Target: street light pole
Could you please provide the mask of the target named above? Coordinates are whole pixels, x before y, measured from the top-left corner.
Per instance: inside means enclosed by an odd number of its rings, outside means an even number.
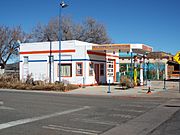
[[[52,68],[51,70],[52,66],[52,41],[50,41],[50,51],[49,64],[50,64],[49,67],[49,83],[53,82],[52,81],[52,74],[51,76]]]
[[[66,7],[69,6],[63,2],[65,1],[63,1],[60,3],[59,14],[59,84],[61,81],[61,40],[62,36],[61,23],[62,22],[61,19],[61,10]]]

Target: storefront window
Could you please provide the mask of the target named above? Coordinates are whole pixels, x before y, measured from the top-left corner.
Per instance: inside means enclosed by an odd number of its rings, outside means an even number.
[[[64,77],[71,77],[72,75],[72,64],[61,64],[61,76]],[[58,74],[58,76],[59,76],[59,75]]]

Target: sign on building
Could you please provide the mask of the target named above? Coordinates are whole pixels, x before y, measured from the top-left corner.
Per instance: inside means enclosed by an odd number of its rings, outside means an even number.
[[[180,51],[173,57],[175,61],[179,64],[180,64]]]

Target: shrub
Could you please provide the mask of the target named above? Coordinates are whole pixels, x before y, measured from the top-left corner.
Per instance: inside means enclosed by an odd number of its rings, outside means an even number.
[[[66,90],[71,90],[79,88],[79,86],[71,84],[69,84],[66,86]]]
[[[27,90],[41,90],[50,91],[52,90],[57,91],[61,91],[77,89],[78,87],[78,86],[70,84],[64,85],[64,83],[56,83],[52,84],[46,83],[42,81],[33,81],[33,80],[30,75],[26,81],[25,82],[27,83],[24,83],[18,80],[19,79],[12,76],[0,76],[0,88],[18,89]]]
[[[133,85],[135,84],[131,83],[130,77],[129,79],[127,76],[121,76],[120,82],[120,86],[128,88],[133,88],[135,86]]]
[[[6,83],[9,82],[18,82],[20,80],[18,78],[12,75],[10,76],[2,76],[1,74],[0,78],[0,82]]]

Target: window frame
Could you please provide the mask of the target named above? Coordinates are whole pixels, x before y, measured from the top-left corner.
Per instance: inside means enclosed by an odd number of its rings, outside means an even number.
[[[91,62],[89,64],[89,76],[94,76],[94,64],[95,63]],[[90,74],[90,70],[92,70],[92,74]],[[92,63],[92,69],[90,66]]]
[[[76,76],[83,76],[83,62],[76,62],[76,72]],[[80,70],[81,70],[82,73],[80,74],[78,74],[78,70],[80,69],[77,69],[79,67],[77,66],[78,64],[82,64],[80,65],[82,66]]]
[[[23,56],[23,64],[28,64],[29,62],[29,56]],[[25,61],[26,60],[28,61]]]
[[[72,63],[61,63],[61,68],[63,64],[64,65],[69,65],[70,67],[70,76],[62,76],[62,69],[61,72],[61,77],[72,77]],[[59,76],[59,62],[58,65],[58,69],[57,67],[58,71],[58,78]]]

